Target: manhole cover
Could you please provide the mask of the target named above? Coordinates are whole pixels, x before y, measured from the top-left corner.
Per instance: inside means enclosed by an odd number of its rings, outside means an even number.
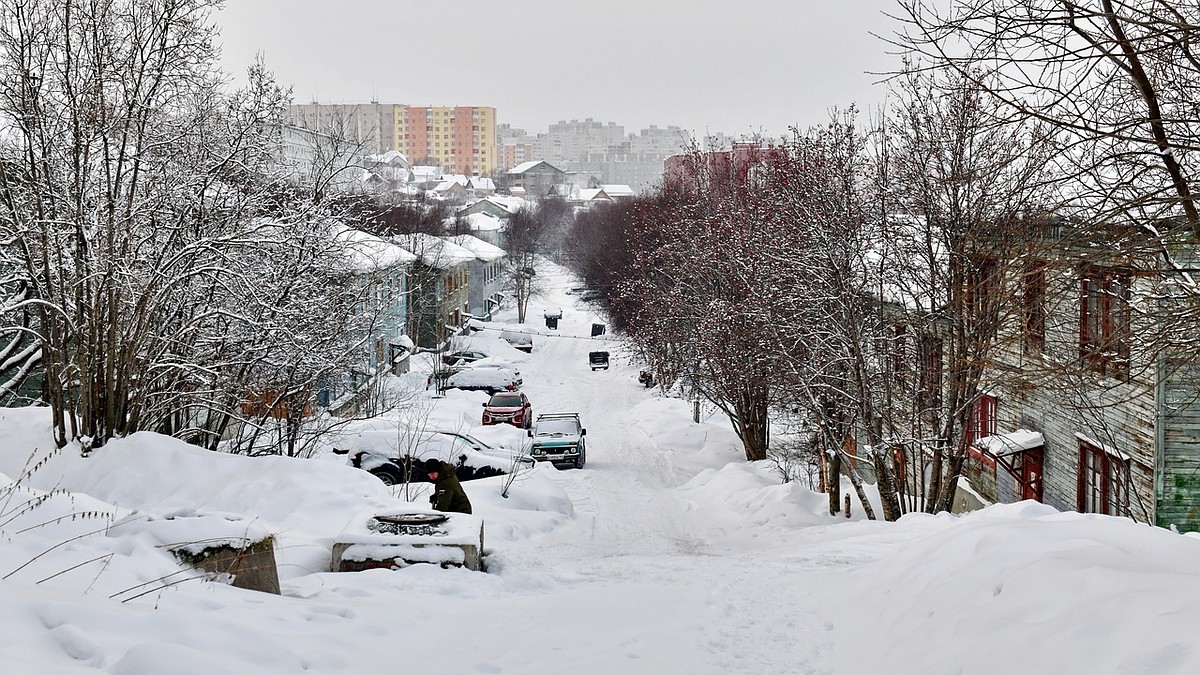
[[[441,534],[439,526],[449,518],[443,514],[399,514],[399,515],[374,516],[368,524],[368,529],[374,532],[389,534],[422,535],[434,535]]]
[[[376,516],[374,518],[380,522],[397,525],[436,525],[444,522],[449,518],[444,514],[434,514],[413,513],[407,514]]]

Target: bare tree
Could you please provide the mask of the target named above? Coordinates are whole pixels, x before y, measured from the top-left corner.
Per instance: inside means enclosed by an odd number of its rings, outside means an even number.
[[[292,174],[279,166],[279,130],[288,96],[259,64],[251,68],[248,88],[231,94],[216,71],[211,14],[218,3],[207,0],[120,0],[100,5],[60,0],[41,2],[0,2],[0,121],[5,131],[0,147],[0,226],[10,267],[25,286],[41,353],[44,399],[52,408],[56,442],[80,441],[85,451],[113,437],[148,428],[186,436],[198,431],[209,444],[251,389],[266,382],[302,410],[313,370],[305,367],[288,377],[312,351],[312,316],[286,310],[291,300],[335,297],[348,290],[336,285],[301,289],[304,271],[331,269],[322,190],[298,190]]]
[[[1195,151],[1200,145],[1200,126],[1195,115],[1200,83],[1200,61],[1192,48],[1200,34],[1200,7],[1170,0],[1053,0],[985,2],[981,0],[955,0],[946,12],[923,0],[901,0],[898,11],[905,28],[894,42],[923,57],[927,68],[949,69],[994,100],[997,121],[1035,120],[1054,130],[1059,149],[1055,168],[1070,186],[1072,219],[1100,229],[1115,221],[1137,222],[1153,237],[1153,224],[1180,217],[1195,236],[1200,235],[1200,218],[1195,201]]]
[[[537,274],[540,258],[547,235],[551,230],[551,224],[539,209],[522,208],[509,218],[503,232],[502,247],[505,253],[503,269],[504,287],[512,292],[518,315],[518,323],[525,323],[529,301],[541,291]]]
[[[770,295],[763,293],[772,274],[767,256],[785,223],[772,216],[758,196],[761,185],[755,172],[778,159],[779,151],[750,148],[736,161],[695,151],[690,159],[688,179],[670,186],[659,198],[634,211],[630,262],[616,286],[616,310],[638,348],[662,381],[686,380],[690,389],[727,413],[750,461],[765,459],[769,441],[769,409],[776,391],[774,374],[785,355],[777,351]]]
[[[898,462],[909,456],[916,471],[908,471],[910,494],[924,511],[950,510],[970,439],[967,434],[972,412],[990,377],[1004,376],[1001,369],[990,369],[1000,348],[1000,325],[1012,322],[1020,307],[1007,294],[1026,267],[1030,224],[1043,222],[1059,205],[1046,177],[1051,147],[1041,124],[996,123],[996,105],[974,79],[951,74],[942,79],[910,70],[896,82],[897,101],[883,125],[876,186],[884,207],[874,273],[886,311],[878,320],[891,353],[904,355],[896,359],[887,389],[891,395],[873,427],[899,453]]]

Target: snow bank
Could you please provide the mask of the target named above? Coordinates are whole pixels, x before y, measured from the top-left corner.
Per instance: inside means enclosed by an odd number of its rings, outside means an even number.
[[[1200,673],[1200,651],[1195,648],[1195,628],[1200,625],[1200,586],[1193,583],[1200,558],[1200,542],[1126,519],[1058,512],[1038,503],[991,506],[963,517],[907,515],[893,526],[897,545],[873,563],[849,572],[842,588],[854,588],[853,593],[829,602],[837,645],[832,672],[958,672],[973,675],[1004,675],[1017,671],[1055,673]]]

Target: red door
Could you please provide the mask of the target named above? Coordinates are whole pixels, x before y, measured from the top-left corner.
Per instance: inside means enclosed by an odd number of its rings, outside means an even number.
[[[1042,476],[1043,462],[1043,448],[1036,448],[1021,453],[1022,460],[1021,469],[1022,499],[1030,499],[1041,502],[1043,495],[1043,480]]]

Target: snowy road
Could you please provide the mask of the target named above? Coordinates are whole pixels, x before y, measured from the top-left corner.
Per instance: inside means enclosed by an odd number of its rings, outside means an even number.
[[[562,471],[561,483],[571,497],[580,516],[578,526],[586,530],[585,538],[575,529],[560,534],[575,543],[580,558],[621,555],[682,553],[697,546],[689,535],[677,501],[668,491],[678,483],[669,466],[645,433],[631,419],[630,410],[651,393],[635,381],[636,369],[620,351],[620,343],[563,335],[542,339],[537,361],[527,364],[525,389],[535,401],[543,401],[537,412],[579,411],[587,429],[588,463],[583,471]],[[588,363],[588,352],[597,349],[611,351],[611,368],[592,371]]]
[[[829,561],[781,557],[775,549],[763,554],[744,547],[713,547],[697,530],[696,515],[675,490],[691,476],[675,468],[672,449],[652,439],[654,420],[636,415],[639,404],[660,394],[637,383],[638,366],[613,338],[590,339],[590,322],[604,320],[594,316],[560,323],[560,330],[538,339],[531,360],[521,365],[525,390],[534,402],[537,412],[579,411],[588,431],[588,465],[582,470],[564,470],[554,475],[574,504],[577,517],[556,529],[493,552],[493,570],[518,585],[528,584],[562,596],[562,603],[571,605],[566,622],[583,621],[591,634],[568,642],[631,652],[625,672],[758,673],[777,672],[818,673],[825,623],[798,600],[812,584],[814,575],[830,568]],[[662,670],[663,664],[645,660],[646,641],[663,640],[666,653],[688,654],[690,661]],[[602,349],[611,352],[610,369],[591,371],[587,352]]]

